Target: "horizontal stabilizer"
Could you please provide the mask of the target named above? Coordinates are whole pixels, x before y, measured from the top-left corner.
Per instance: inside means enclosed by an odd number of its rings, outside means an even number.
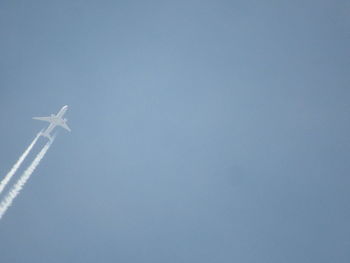
[[[45,132],[42,132],[41,134],[42,136],[48,138],[51,142],[53,139],[53,137],[49,134]]]

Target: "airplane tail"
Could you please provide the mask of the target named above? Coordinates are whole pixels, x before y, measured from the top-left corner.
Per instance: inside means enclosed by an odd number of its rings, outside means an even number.
[[[54,138],[48,133],[42,132],[41,131],[41,136],[48,138],[50,141],[53,141]]]

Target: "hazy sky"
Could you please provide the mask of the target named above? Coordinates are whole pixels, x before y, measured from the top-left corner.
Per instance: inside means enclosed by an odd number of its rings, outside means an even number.
[[[30,118],[55,113],[66,103],[70,108],[66,114],[72,133],[61,130],[56,140],[22,192],[0,222],[0,263],[92,263],[99,262],[146,263],[211,262],[226,263],[310,263],[350,263],[350,138],[350,3],[345,0],[256,1],[252,0],[230,1],[185,0],[169,1],[93,1],[86,0],[30,1],[2,0],[0,4],[0,177],[4,176],[41,128],[47,125]],[[42,137],[21,171],[27,166],[47,140]]]

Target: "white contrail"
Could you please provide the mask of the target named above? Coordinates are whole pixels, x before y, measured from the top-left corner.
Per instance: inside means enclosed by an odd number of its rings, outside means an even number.
[[[50,147],[52,143],[54,138],[53,139],[46,143],[46,144],[38,154],[28,168],[27,168],[19,179],[9,192],[3,199],[0,204],[0,219],[2,218],[6,211],[11,205],[13,201],[20,192],[23,187],[28,180],[35,169],[39,164],[42,159],[43,158]]]
[[[41,134],[41,132],[39,132],[36,136],[32,142],[25,151],[20,157],[11,169],[0,183],[0,195],[4,189],[13,176],[16,172],[31,150],[37,141],[39,137]]]

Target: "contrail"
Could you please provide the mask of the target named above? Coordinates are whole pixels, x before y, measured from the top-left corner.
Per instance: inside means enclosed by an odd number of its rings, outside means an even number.
[[[46,143],[46,144],[37,155],[33,161],[28,168],[27,168],[19,179],[9,192],[0,203],[0,220],[11,205],[13,201],[20,192],[23,187],[28,180],[35,169],[39,164],[42,159],[43,158],[50,147],[54,139],[53,137],[53,139]]]
[[[16,172],[31,150],[37,141],[39,137],[41,134],[41,132],[39,132],[36,136],[32,142],[25,151],[20,157],[11,169],[0,183],[0,195],[4,189],[13,176]]]

